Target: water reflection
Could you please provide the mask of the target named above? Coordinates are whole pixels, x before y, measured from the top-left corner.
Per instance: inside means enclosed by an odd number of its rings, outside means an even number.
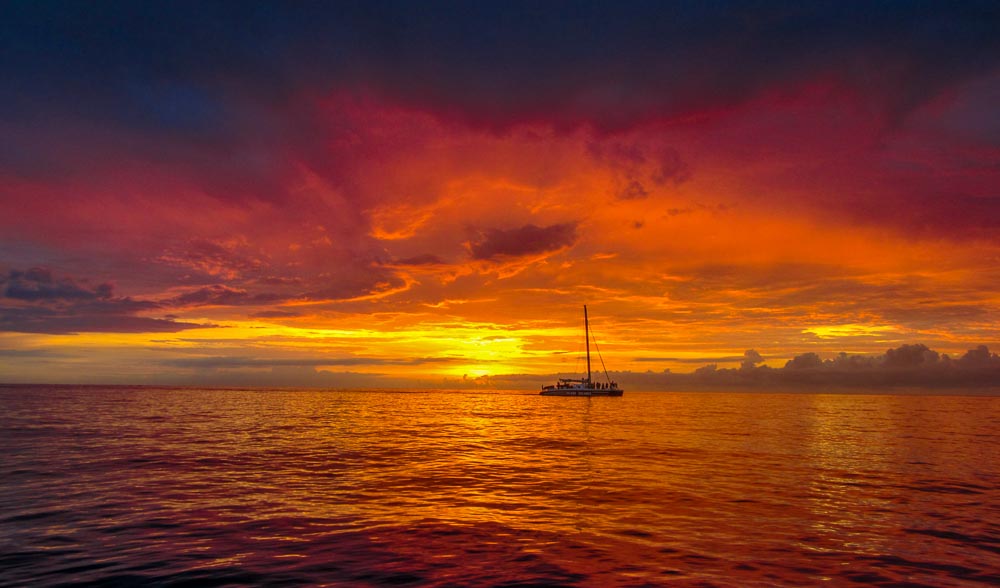
[[[0,554],[0,583],[54,583],[69,581],[338,582],[348,584],[492,585],[508,581],[586,585],[657,585],[667,580],[752,585],[861,581],[878,584],[916,578],[930,585],[984,580],[997,568],[1000,525],[996,448],[997,399],[774,394],[631,394],[622,398],[546,398],[523,393],[295,391],[58,388],[32,393],[0,391],[3,485],[0,489],[0,518],[6,531]]]

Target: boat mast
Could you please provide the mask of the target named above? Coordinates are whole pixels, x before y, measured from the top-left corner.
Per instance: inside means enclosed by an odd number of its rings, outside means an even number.
[[[588,370],[587,380],[588,386],[591,381],[591,362],[589,340],[589,321],[587,311],[587,307],[588,306],[584,305],[585,323],[585,336],[586,342],[587,364],[587,372]]]

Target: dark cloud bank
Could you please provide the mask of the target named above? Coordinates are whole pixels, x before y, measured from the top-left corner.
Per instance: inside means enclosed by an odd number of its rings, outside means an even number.
[[[840,354],[832,359],[821,359],[815,352],[798,355],[779,368],[762,366],[763,356],[750,349],[741,357],[719,358],[724,361],[740,361],[739,368],[718,368],[717,364],[709,364],[690,373],[609,371],[611,378],[631,391],[680,391],[829,392],[878,393],[905,391],[960,394],[995,393],[1000,389],[1000,357],[982,345],[955,358],[932,350],[922,344],[906,344],[876,356]],[[290,386],[343,388],[507,389],[534,391],[544,384],[550,384],[558,377],[579,377],[579,374],[529,375],[523,374],[505,374],[490,376],[417,380],[380,373],[365,373],[341,370],[362,366],[430,365],[459,362],[458,358],[435,357],[392,359],[358,357],[336,358],[257,358],[226,356],[172,359],[161,362],[164,366],[183,370],[162,376],[163,383],[199,383],[205,385]]]
[[[563,223],[544,227],[531,224],[509,230],[491,229],[480,234],[478,238],[470,244],[470,252],[473,259],[480,260],[495,260],[505,258],[529,256],[552,252],[574,244],[577,239],[577,223]]]
[[[65,277],[56,279],[47,268],[36,267],[25,270],[10,270],[6,276],[0,275],[0,331],[57,334],[66,334],[82,332],[118,332],[122,333],[173,332],[208,326],[200,324],[177,321],[170,318],[153,318],[138,315],[160,309],[160,305],[154,302],[114,296],[112,283],[103,283],[93,286],[87,282]]]
[[[203,307],[249,307],[270,305],[289,300],[309,300],[342,299],[374,292],[376,287],[397,287],[402,283],[398,278],[388,277],[380,284],[371,285],[372,279],[329,277],[318,280],[320,288],[311,290],[298,287],[280,292],[265,291],[253,292],[223,284],[213,284],[193,289],[173,297],[157,301],[115,295],[113,283],[105,282],[94,285],[88,280],[65,276],[57,277],[46,267],[34,267],[26,270],[13,269],[0,276],[0,331],[55,334],[70,334],[84,332],[128,333],[178,332],[189,329],[213,327],[218,325],[180,321],[169,313],[184,309]],[[299,316],[297,312],[275,309],[252,312],[254,318],[291,318]],[[162,318],[144,316],[156,312],[164,313]],[[386,272],[379,270],[375,276],[384,277]]]
[[[706,390],[809,391],[818,390],[872,392],[893,389],[960,390],[1000,390],[1000,356],[990,352],[986,346],[979,346],[956,358],[935,351],[922,344],[906,344],[876,356],[840,354],[834,358],[825,360],[811,352],[798,355],[778,369],[762,365],[763,357],[754,350],[747,350],[738,368],[720,368],[715,364],[708,364],[691,373],[655,372],[609,372],[610,377],[628,389],[641,390]],[[498,388],[531,386],[550,382],[550,376],[500,375],[477,381],[479,385],[487,384]],[[580,377],[572,374],[560,374],[560,377]]]
[[[276,105],[300,88],[366,87],[403,102],[446,111],[493,127],[542,117],[572,124],[587,121],[612,129],[644,117],[733,104],[775,84],[793,84],[821,73],[862,92],[892,112],[905,112],[946,86],[991,69],[1000,57],[996,2],[957,2],[641,2],[309,2],[111,2],[9,3],[0,30],[7,59],[4,93],[17,114],[81,110],[102,119],[147,130],[227,133],[227,105],[236,95]]]
[[[773,92],[792,92],[816,82],[833,86],[892,129],[924,105],[996,72],[1000,64],[999,7],[995,1],[915,2],[459,2],[177,2],[9,2],[0,23],[0,131],[0,177],[58,182],[81,177],[117,159],[166,165],[175,176],[193,179],[202,191],[228,203],[255,199],[280,203],[303,164],[359,202],[364,199],[352,185],[350,156],[330,153],[331,138],[356,137],[348,117],[332,118],[327,105],[330,96],[354,96],[433,115],[448,122],[501,133],[521,125],[545,125],[558,130],[593,129],[597,137],[590,155],[621,170],[615,196],[626,201],[649,197],[654,186],[683,183],[693,174],[680,153],[668,147],[648,154],[612,139],[618,133],[652,123],[695,119],[731,110]],[[884,204],[881,199],[851,198],[841,211],[856,219],[890,222],[956,236],[1000,227],[996,194],[948,187]],[[971,128],[988,127],[995,111],[987,99],[973,109]],[[636,170],[646,163],[657,168],[651,179],[639,178]],[[986,158],[979,173],[987,173],[995,162]],[[479,256],[492,255],[487,242]]]

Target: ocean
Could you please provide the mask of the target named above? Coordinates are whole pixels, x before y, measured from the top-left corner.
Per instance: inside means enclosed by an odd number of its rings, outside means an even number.
[[[1000,397],[730,393],[627,393],[621,398],[540,397],[533,391],[349,391],[119,387],[3,386],[0,394],[0,584],[18,586],[521,586],[980,586],[1000,584]]]

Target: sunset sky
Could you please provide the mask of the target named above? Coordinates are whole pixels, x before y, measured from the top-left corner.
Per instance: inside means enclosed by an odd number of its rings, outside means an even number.
[[[774,369],[803,353],[878,355],[905,344],[919,344],[956,358],[981,345],[1000,352],[1000,10],[996,2],[613,2],[301,2],[5,2],[0,40],[0,382],[233,384],[365,386],[459,384],[505,374],[549,375],[580,370],[583,305],[587,303],[604,362],[616,372],[690,372],[706,364],[737,368],[751,349]]]

